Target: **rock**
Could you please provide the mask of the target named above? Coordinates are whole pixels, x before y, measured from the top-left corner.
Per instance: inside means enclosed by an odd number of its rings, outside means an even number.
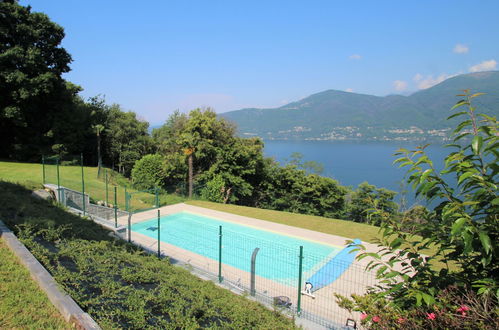
[[[32,196],[39,199],[46,200],[51,200],[55,199],[55,198],[52,193],[52,191],[48,191],[44,189],[39,189],[32,192]]]

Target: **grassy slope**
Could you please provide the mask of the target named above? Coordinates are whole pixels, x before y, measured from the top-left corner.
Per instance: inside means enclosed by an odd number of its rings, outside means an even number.
[[[317,216],[307,215],[248,207],[226,204],[222,204],[204,201],[191,200],[186,203],[188,204],[249,217],[283,224],[316,231],[345,237],[353,239],[358,238],[364,241],[373,242],[376,237],[379,237],[378,232],[379,227],[343,220],[331,219]]]
[[[62,329],[71,328],[64,320],[57,310],[50,302],[47,297],[30,277],[28,270],[20,264],[15,256],[1,240],[0,242],[0,328],[4,329],[11,328],[49,329]]]
[[[17,183],[29,182],[38,183],[42,183],[42,165],[34,163],[24,163],[0,161],[0,179],[6,181]],[[84,167],[85,192],[89,194],[94,200],[105,200],[106,196],[106,188],[104,175],[97,179],[97,167]],[[81,167],[77,166],[59,166],[60,185],[78,191],[82,191],[81,176]],[[108,170],[109,179],[108,190],[108,203],[114,203],[114,185],[117,184],[117,198],[119,207],[125,209],[124,185],[127,184],[127,180],[123,178],[116,176],[115,172]],[[131,201],[131,208],[135,210],[147,208],[150,208],[154,202],[154,195],[146,193],[133,194]],[[49,183],[57,184],[57,175],[56,166],[52,165],[46,165],[46,182]],[[164,195],[161,199],[161,205],[176,203],[183,201],[183,198],[172,195]],[[135,193],[135,189],[128,188],[128,193]]]

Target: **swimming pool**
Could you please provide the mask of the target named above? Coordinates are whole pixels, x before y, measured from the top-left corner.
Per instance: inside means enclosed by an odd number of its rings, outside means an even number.
[[[161,241],[165,242],[214,260],[218,262],[219,248],[219,226],[222,226],[222,263],[250,272],[252,254],[255,248],[259,248],[256,263],[256,274],[263,277],[291,286],[296,286],[299,269],[299,247],[303,246],[304,255],[303,262],[303,279],[308,278],[340,252],[342,248],[252,227],[188,212],[184,211],[160,217]],[[132,231],[157,239],[157,219],[152,219],[132,225]]]

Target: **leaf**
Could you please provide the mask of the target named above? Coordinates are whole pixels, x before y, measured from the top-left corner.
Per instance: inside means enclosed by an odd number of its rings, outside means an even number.
[[[472,250],[472,243],[473,239],[471,234],[469,232],[465,231],[462,234],[463,239],[464,243],[464,248],[463,253],[466,254],[470,253]]]
[[[471,126],[472,125],[472,121],[471,120],[468,120],[461,122],[456,128],[453,132],[456,133],[460,132],[463,128],[467,126]]]
[[[479,92],[474,94],[470,96],[469,95],[469,99],[472,99],[479,96],[487,94],[485,93]]]
[[[433,304],[434,300],[435,299],[431,296],[425,293],[422,293],[422,295],[423,299],[426,304],[427,305],[429,306]]]
[[[392,249],[396,249],[400,247],[403,242],[403,239],[399,237],[395,239],[395,240],[391,242],[390,246]]]
[[[463,138],[469,135],[471,135],[471,133],[467,132],[462,134],[461,134],[455,138],[454,137],[454,141],[458,141],[458,140]]]
[[[465,180],[474,174],[473,172],[466,172],[460,176],[458,180],[458,185],[460,184]]]
[[[388,273],[385,276],[386,279],[389,279],[394,277],[400,274],[398,273],[400,272],[394,271],[392,271]]]
[[[491,250],[491,243],[490,238],[487,234],[487,233],[482,231],[480,232],[479,233],[479,237],[483,247],[486,253],[489,254]]]
[[[476,137],[475,135],[472,141],[472,148],[475,155],[477,155],[480,153],[481,147],[482,149],[483,140],[482,136],[477,135]]]
[[[453,223],[451,231],[452,236],[453,235],[455,235],[461,232],[462,228],[467,221],[467,219],[463,217],[458,219]]]
[[[425,170],[422,174],[420,179],[420,183],[425,182],[427,178],[433,171],[432,169],[429,169]]]
[[[467,114],[467,112],[465,111],[461,111],[463,112],[459,112],[452,115],[447,118],[447,120],[449,120],[460,115]]]
[[[463,99],[459,101],[450,109],[452,110],[459,107],[470,103]]]
[[[394,164],[405,161],[406,159],[407,161],[407,157],[401,157],[393,161],[393,165]]]
[[[421,306],[422,294],[418,292],[417,294],[416,292],[416,306]]]

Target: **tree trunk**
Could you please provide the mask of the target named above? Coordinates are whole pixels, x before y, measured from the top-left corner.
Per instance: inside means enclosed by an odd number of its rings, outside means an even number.
[[[192,153],[191,153],[188,158],[188,164],[189,170],[188,168],[189,174],[188,172],[189,179],[188,177],[189,185],[189,198],[192,198],[193,182],[193,157]]]
[[[97,145],[98,163],[98,178],[100,178],[102,162],[101,153],[101,141],[100,134],[97,134]]]
[[[122,172],[122,159],[121,152],[119,154],[118,167],[118,171],[120,174],[124,174]]]
[[[232,187],[228,188],[225,192],[225,194],[223,203],[226,204],[230,197],[231,191],[232,191]]]

